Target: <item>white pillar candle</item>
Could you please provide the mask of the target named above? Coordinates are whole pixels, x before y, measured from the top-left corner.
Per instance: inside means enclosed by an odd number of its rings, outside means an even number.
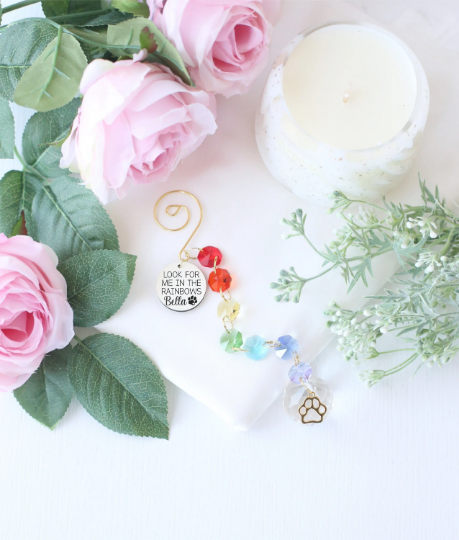
[[[325,25],[305,32],[290,42],[276,62],[268,78],[257,120],[257,140],[261,155],[272,174],[289,189],[299,196],[325,202],[332,191],[337,189],[356,197],[372,199],[391,190],[405,177],[411,167],[427,118],[429,106],[429,92],[427,80],[421,65],[410,49],[395,36],[376,26],[364,23],[339,23]]]

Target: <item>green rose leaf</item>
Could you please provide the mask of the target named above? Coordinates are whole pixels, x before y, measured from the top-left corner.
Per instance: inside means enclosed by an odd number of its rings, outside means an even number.
[[[11,236],[23,235],[27,235],[27,231],[25,223],[25,219],[23,214],[21,214],[20,218],[14,226],[11,233]]]
[[[99,27],[97,32],[96,32],[87,28],[72,26],[66,28],[73,33],[78,40],[80,38],[85,40],[89,40],[94,43],[94,48],[97,48],[97,45],[106,46],[107,40],[107,30]],[[84,43],[81,44],[89,47],[91,45]],[[105,53],[105,47],[104,50]]]
[[[61,350],[56,350],[46,355],[38,370],[27,380],[25,384],[14,391],[14,395],[21,406],[29,415],[42,424],[51,429],[62,419],[70,404],[73,393],[68,374],[68,363],[73,348],[69,345]]]
[[[12,159],[14,156],[14,147],[15,131],[14,118],[8,101],[0,99],[0,159]]]
[[[150,13],[149,9],[146,3],[142,2],[138,2],[135,0],[112,0],[111,7],[115,8],[122,12],[131,13],[136,16],[140,16],[148,19]]]
[[[168,411],[166,390],[160,372],[143,351],[126,338],[109,334],[98,334],[86,338],[73,349],[69,367],[70,380],[78,399],[91,416],[108,428],[116,432],[131,435],[154,437],[167,439],[169,431],[167,415]]]
[[[141,17],[135,17],[134,19],[115,25],[109,25],[107,35],[107,45],[114,45],[123,46],[123,49],[119,49],[112,51],[119,54],[138,52],[140,46],[140,36],[142,31],[146,28],[153,34],[158,49],[148,57],[150,62],[157,62],[165,65],[171,69],[171,71],[181,78],[188,85],[195,86],[180,55],[174,46],[166,38],[160,31],[152,21]]]
[[[45,17],[52,18],[61,24],[68,24],[83,23],[96,17],[101,12],[105,12],[105,11],[100,0],[42,0],[42,6]]]
[[[62,155],[59,146],[68,135],[78,111],[79,106],[81,102],[80,98],[76,98],[63,107],[42,113],[40,112],[34,114],[28,122],[24,130],[22,144],[23,152],[23,156],[27,164],[46,178],[54,178],[63,176],[65,174],[64,170],[60,168],[59,163]]]
[[[37,240],[50,246],[56,253],[61,262],[73,256],[83,252],[103,249],[119,251],[118,237],[114,226],[107,213],[92,191],[79,184],[79,180],[68,177],[63,177],[53,180],[51,184],[42,188],[33,200],[32,213],[36,230]]]
[[[103,27],[99,27],[95,31],[88,28],[73,26],[66,26],[67,30],[71,32],[74,37],[79,40],[80,45],[89,63],[98,58],[102,58],[107,52],[106,43],[107,29]]]
[[[80,82],[84,71],[87,66],[87,60],[78,42],[73,36],[64,33],[60,26],[58,36],[52,40],[22,77],[17,85],[14,95],[14,100],[17,104],[43,112],[64,106],[73,99],[78,91]]]
[[[10,24],[0,35],[0,96],[7,100],[12,101],[15,90],[18,83],[22,76],[40,55],[47,46],[57,35],[57,29],[51,25],[44,19],[28,19]]]
[[[77,26],[94,27],[99,27],[111,24],[116,24],[133,18],[133,13],[123,13],[115,9],[113,9],[104,14],[102,14],[94,18],[84,24],[72,23]],[[100,27],[96,30],[100,33]]]
[[[117,251],[98,250],[79,254],[61,263],[58,268],[66,280],[68,289],[67,296],[74,313],[74,325],[81,327],[91,327],[108,319],[118,311],[128,296],[135,270],[136,257]]]
[[[80,45],[87,59],[88,63],[92,62],[93,60],[103,58],[106,52],[106,51],[101,48],[95,47],[82,42],[80,42]]]
[[[10,236],[21,230],[20,222],[24,213],[27,227],[33,232],[33,222],[31,212],[33,199],[38,189],[35,179],[27,173],[13,170],[6,173],[0,182],[0,232]]]
[[[46,17],[51,18],[58,23],[67,25],[70,24],[78,26],[101,26],[109,24],[115,24],[132,17],[132,13],[122,13],[116,9],[111,9],[115,6],[105,7],[107,2],[98,0],[42,0],[42,6]],[[147,10],[147,18],[149,13]]]
[[[150,30],[146,27],[140,32],[140,45],[142,49],[146,49],[148,53],[153,53],[158,50],[158,45],[156,42],[154,34],[150,32]]]

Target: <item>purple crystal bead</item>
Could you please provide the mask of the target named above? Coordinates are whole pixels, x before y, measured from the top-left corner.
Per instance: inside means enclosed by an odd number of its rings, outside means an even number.
[[[301,362],[301,363],[293,365],[289,371],[288,375],[291,381],[296,384],[301,384],[301,378],[305,381],[309,379],[312,374],[312,370],[311,365],[307,363]]]
[[[279,346],[275,347],[276,355],[280,358],[284,360],[293,360],[293,352],[298,352],[298,341],[289,335],[285,335],[287,336],[282,336],[278,338]]]

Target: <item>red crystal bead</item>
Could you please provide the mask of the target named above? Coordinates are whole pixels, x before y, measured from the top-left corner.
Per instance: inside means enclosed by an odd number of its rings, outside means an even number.
[[[221,263],[222,257],[220,250],[212,246],[207,246],[200,250],[197,258],[202,266],[210,268],[213,268],[215,260],[216,258],[216,264],[217,266]]]
[[[209,276],[208,282],[210,287],[214,292],[218,292],[222,291],[223,292],[229,289],[232,279],[228,271],[217,267],[216,271],[212,271]]]

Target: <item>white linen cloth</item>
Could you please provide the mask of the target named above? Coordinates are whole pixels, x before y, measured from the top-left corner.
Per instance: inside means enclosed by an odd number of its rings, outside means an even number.
[[[98,327],[102,331],[120,334],[132,340],[150,356],[166,378],[216,412],[235,428],[248,429],[278,396],[288,382],[287,373],[292,362],[279,360],[273,352],[263,361],[251,361],[242,353],[229,355],[219,348],[219,339],[224,329],[215,312],[221,296],[208,289],[205,299],[197,309],[187,313],[176,313],[165,308],[156,296],[156,280],[162,269],[178,259],[178,252],[198,221],[198,209],[185,196],[174,196],[167,204],[182,202],[191,208],[193,218],[186,230],[176,233],[166,233],[154,223],[153,210],[156,201],[166,191],[180,189],[191,191],[201,202],[204,212],[202,225],[190,246],[216,245],[223,253],[222,266],[234,277],[231,292],[243,308],[234,326],[246,337],[257,334],[271,341],[288,333],[299,340],[301,360],[311,362],[334,336],[325,329],[324,310],[331,299],[355,309],[364,303],[363,294],[376,293],[398,266],[391,256],[375,262],[373,279],[368,289],[357,288],[347,296],[341,277],[335,272],[305,285],[300,304],[274,302],[270,282],[276,280],[280,269],[294,266],[301,276],[308,277],[320,271],[322,261],[300,237],[283,242],[280,235],[289,231],[278,221],[300,207],[308,213],[307,233],[318,248],[332,239],[333,229],[341,223],[326,213],[326,208],[315,206],[294,196],[274,180],[264,166],[256,147],[254,125],[256,113],[269,66],[247,95],[218,100],[218,131],[180,165],[167,183],[132,188],[126,199],[109,204],[107,209],[119,233],[121,250],[138,256],[136,271],[130,295],[119,312]],[[435,36],[427,42],[421,29],[418,34],[425,42],[416,42],[416,27],[406,33],[402,24],[395,27],[399,36],[412,46],[425,68],[431,88],[431,110],[418,161],[409,180],[389,196],[394,199],[417,198],[417,168],[433,189],[436,182],[444,194],[457,195],[459,161],[456,149],[459,127],[459,78],[448,66],[459,66],[457,50],[433,46]],[[371,20],[345,3],[287,1],[275,30],[271,50],[272,61],[291,38],[304,29],[332,20]],[[320,366],[312,365],[320,377]]]

